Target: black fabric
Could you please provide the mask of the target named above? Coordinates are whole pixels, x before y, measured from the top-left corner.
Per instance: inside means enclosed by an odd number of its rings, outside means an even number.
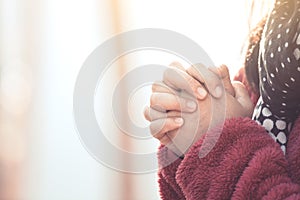
[[[282,145],[286,145],[286,139],[289,132],[289,128],[299,114],[300,108],[300,34],[299,36],[300,28],[299,24],[300,8],[300,0],[277,0],[272,11],[268,17],[259,45],[258,64],[259,83],[260,97],[253,115],[253,117],[259,124],[263,125],[270,134]],[[285,146],[281,147],[285,150]]]

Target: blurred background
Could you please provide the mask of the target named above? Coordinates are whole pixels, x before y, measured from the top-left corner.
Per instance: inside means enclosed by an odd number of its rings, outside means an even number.
[[[156,172],[144,174],[125,174],[106,167],[97,162],[85,149],[81,143],[74,124],[72,102],[75,81],[82,64],[91,52],[104,41],[118,33],[139,28],[160,28],[167,29],[181,33],[195,41],[208,52],[216,65],[223,63],[228,65],[233,75],[241,65],[240,57],[241,49],[248,32],[248,26],[249,0],[195,0],[181,1],[167,0],[163,1],[155,0],[150,1],[134,0],[76,0],[0,0],[0,200],[98,200],[102,199],[131,200],[147,199],[154,200],[159,198]],[[131,55],[131,61],[136,65],[135,59],[147,63],[154,59],[156,63],[167,65],[174,60],[170,57],[145,52],[141,54]],[[155,152],[159,144],[153,139],[148,139],[148,145],[141,145],[129,142],[121,137],[116,139],[127,148]],[[131,65],[119,66],[120,71],[113,72],[112,76],[117,80]],[[133,118],[142,119],[142,110],[133,108]]]

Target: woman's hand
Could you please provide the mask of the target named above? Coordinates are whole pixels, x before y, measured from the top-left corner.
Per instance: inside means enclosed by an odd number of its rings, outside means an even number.
[[[207,97],[203,100],[197,100],[192,96],[183,91],[181,92],[172,91],[172,94],[168,93],[163,93],[155,92],[151,97],[150,107],[145,108],[145,118],[150,121],[150,128],[151,134],[175,153],[179,156],[185,153],[192,144],[200,138],[201,133],[207,130],[210,118],[210,114],[209,110],[211,107],[211,97]],[[161,83],[159,88],[165,88],[162,90],[169,90],[168,86]],[[201,105],[197,102],[201,101]],[[160,107],[159,111],[156,109]],[[205,109],[206,106],[209,109]]]
[[[164,72],[163,80],[164,86],[161,82],[157,82],[152,85],[152,90],[153,94],[151,98],[151,102],[155,102],[155,99],[160,99],[160,102],[166,110],[161,110],[158,105],[154,107],[158,110],[162,111],[171,110],[167,108],[172,104],[177,102],[173,101],[175,93],[183,91],[196,98],[199,100],[204,100],[209,92],[214,98],[220,98],[225,89],[229,93],[234,96],[234,90],[231,84],[229,75],[228,68],[224,65],[218,68],[207,68],[201,64],[197,64],[190,67],[186,71],[181,64],[177,62],[174,62],[169,65],[173,67],[171,67]],[[195,102],[188,101],[185,105],[177,106],[175,110],[184,112],[193,111],[191,107],[195,105]],[[161,96],[167,97],[162,99]],[[157,94],[162,93],[164,94]]]
[[[170,103],[166,109],[169,109],[173,111],[161,112],[156,110],[148,106],[145,111],[145,118],[151,122],[150,127],[151,134],[175,153],[179,156],[185,154],[192,145],[206,132],[210,129],[215,127],[223,123],[225,119],[236,117],[250,117],[253,110],[253,106],[246,89],[240,82],[233,83],[233,84],[236,96],[234,97],[227,92],[223,97],[216,99],[210,96],[203,100],[197,100],[197,107],[194,112],[181,112],[177,111],[183,103],[190,100],[195,100],[190,96],[185,96],[184,98],[178,94],[178,97],[173,100],[174,104]],[[158,100],[151,103],[159,104],[159,98]],[[165,101],[165,97],[162,96],[160,100]],[[164,108],[164,105],[160,106]]]
[[[183,67],[179,62],[174,62],[170,64],[171,67],[164,72],[163,81],[166,85],[178,91],[184,90],[191,95],[196,97],[197,99],[201,100],[205,99],[207,93],[211,94],[214,98],[220,98],[225,88],[228,92],[234,96],[233,91],[231,84],[227,85],[229,84],[222,85],[230,80],[228,69],[224,64],[220,68],[210,67],[208,68],[200,64],[193,65],[186,70]]]
[[[145,116],[151,123],[150,128],[152,133],[155,138],[159,139],[162,144],[166,145],[177,154],[181,155],[187,151],[192,144],[200,138],[203,133],[207,131],[209,127],[213,127],[225,120],[226,118],[242,116],[250,116],[253,108],[247,92],[241,83],[234,83],[234,90],[230,81],[227,67],[222,67],[215,71],[214,73],[221,77],[222,81],[225,86],[227,91],[231,89],[231,94],[227,92],[218,99],[213,98],[209,94],[207,98],[201,100],[194,98],[198,95],[189,95],[186,91],[187,86],[192,84],[197,85],[188,74],[181,75],[178,78],[178,74],[173,74],[173,76],[169,76],[167,83],[173,87],[173,89],[162,83],[157,83],[153,84],[153,94],[151,97],[150,107],[145,109]],[[185,80],[190,80],[185,83],[181,80],[183,76]],[[200,77],[193,71],[193,77]],[[189,69],[190,74],[193,69]],[[192,89],[188,92],[196,91]],[[182,70],[180,73],[184,73]],[[233,93],[235,97],[231,95]]]

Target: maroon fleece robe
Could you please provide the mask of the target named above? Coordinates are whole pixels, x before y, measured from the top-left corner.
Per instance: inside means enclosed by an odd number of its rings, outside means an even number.
[[[266,133],[265,129],[249,118],[235,118],[227,120],[224,125],[208,132],[197,142],[190,149],[183,159],[178,158],[171,165],[166,165],[175,155],[165,147],[161,146],[158,153],[159,165],[164,167],[159,170],[159,182],[161,198],[165,200],[177,200],[186,199],[191,200],[214,199],[239,199],[243,200],[264,199],[268,200],[283,199],[300,199],[300,116],[296,121],[288,139],[286,155],[285,157],[279,145]],[[217,141],[213,149],[203,158],[199,158],[199,151],[203,143],[204,137],[206,142]],[[236,78],[245,83],[247,88],[250,89],[245,82],[243,69]],[[257,99],[257,96],[249,90],[249,93],[254,103]],[[221,136],[217,139],[218,136],[217,131],[221,128],[222,132]]]

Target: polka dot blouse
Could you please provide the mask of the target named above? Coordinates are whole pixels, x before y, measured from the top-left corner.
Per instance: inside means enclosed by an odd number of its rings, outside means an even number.
[[[300,108],[300,33],[300,26],[299,22],[300,14],[300,0],[277,0],[273,8],[268,17],[259,46],[259,56],[258,61],[260,92],[260,96],[253,115],[253,119],[263,126],[276,141],[280,144],[283,151],[285,152],[288,135],[292,127],[295,120],[299,114]]]

